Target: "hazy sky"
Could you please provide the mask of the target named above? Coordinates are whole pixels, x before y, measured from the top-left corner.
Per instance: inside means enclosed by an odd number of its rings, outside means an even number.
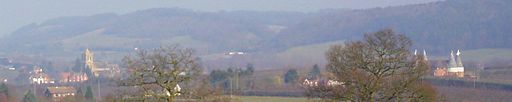
[[[310,12],[322,9],[338,8],[359,9],[390,6],[422,3],[436,1],[440,0],[0,0],[0,35],[4,35],[9,33],[24,25],[41,22],[48,19],[64,16],[83,16],[92,15],[100,13],[110,13],[112,12],[120,14],[151,8],[176,7],[196,10],[201,11],[212,11],[227,10],[225,11],[240,10],[277,11],[291,11]]]

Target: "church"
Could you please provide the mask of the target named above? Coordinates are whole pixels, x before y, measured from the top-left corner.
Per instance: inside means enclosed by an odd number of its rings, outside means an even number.
[[[113,77],[121,72],[118,65],[105,62],[94,62],[94,54],[91,50],[87,49],[86,49],[84,53],[82,55],[82,62],[85,68],[86,69],[91,71],[95,78],[96,77],[102,76],[105,77]]]

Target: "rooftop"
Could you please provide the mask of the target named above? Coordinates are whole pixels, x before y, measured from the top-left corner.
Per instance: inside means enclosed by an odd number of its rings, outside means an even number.
[[[47,87],[47,91],[48,91],[53,94],[58,93],[75,93],[76,91],[77,90],[73,87]]]

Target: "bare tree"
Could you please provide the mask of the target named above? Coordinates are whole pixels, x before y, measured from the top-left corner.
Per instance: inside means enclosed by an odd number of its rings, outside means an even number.
[[[333,85],[323,84],[316,87],[310,87],[307,91],[307,95],[333,101],[353,101],[357,102],[394,101],[432,101],[436,97],[435,93],[428,83],[422,82],[421,78],[428,73],[428,63],[424,60],[422,56],[415,56],[410,53],[409,49],[413,43],[405,35],[396,34],[392,29],[386,29],[373,33],[365,34],[363,40],[348,42],[343,45],[334,45],[327,51],[326,55],[328,62],[326,67],[332,80],[343,84],[339,85]]]
[[[182,84],[191,81],[194,77],[199,75],[201,71],[201,67],[197,62],[197,57],[193,55],[193,51],[190,49],[185,49],[180,47],[176,45],[177,46],[171,46],[161,47],[156,49],[150,50],[142,50],[138,51],[136,56],[127,56],[124,61],[131,74],[124,82],[123,85],[128,86],[136,86],[144,91],[143,100],[147,97],[154,97],[151,101],[157,100],[164,99],[169,102],[172,102],[183,90],[181,91],[177,88],[178,84]]]
[[[199,80],[194,80],[194,85],[192,85],[193,89],[191,93],[187,94],[188,95],[189,95],[196,100],[193,101],[198,102],[196,101],[203,102],[228,102],[232,99],[229,96],[223,95],[223,91],[221,87],[212,87],[212,83],[211,85],[207,77],[202,77],[204,78],[199,78]]]

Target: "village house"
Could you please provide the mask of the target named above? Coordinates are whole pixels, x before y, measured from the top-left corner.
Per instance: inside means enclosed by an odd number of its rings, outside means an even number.
[[[321,79],[311,80],[305,79],[302,84],[302,85],[312,87],[316,87],[320,85],[323,86],[337,86],[342,85],[345,83],[334,80],[325,80]]]
[[[61,78],[59,82],[61,83],[76,82],[83,82],[88,80],[88,76],[84,73],[77,73],[67,72],[63,72],[61,73],[60,74],[60,78]]]
[[[31,80],[31,84],[52,84],[56,82],[52,80],[51,80],[49,76],[49,75],[42,73],[41,74],[37,74],[30,77],[28,78]]]
[[[64,86],[66,87],[47,87],[47,88],[44,93],[46,97],[47,97],[53,100],[54,101],[59,101],[63,99],[64,97],[69,96],[75,96],[77,91],[74,87],[70,87]]]
[[[442,77],[447,76],[447,72],[446,68],[441,68],[439,67],[435,69],[434,72],[434,76],[437,77]]]
[[[35,66],[34,65],[34,70],[28,73],[30,73],[31,74],[29,78],[31,84],[52,84],[56,82],[50,78],[49,75],[43,72],[42,68]]]

